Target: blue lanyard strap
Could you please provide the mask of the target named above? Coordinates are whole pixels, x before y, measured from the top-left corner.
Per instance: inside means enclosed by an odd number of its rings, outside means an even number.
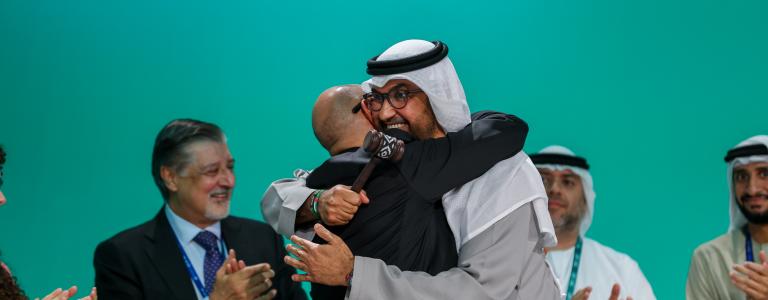
[[[743,228],[743,232],[745,236],[745,252],[746,260],[750,262],[754,262],[753,248],[752,244],[751,235],[746,225]]]
[[[578,273],[579,269],[581,255],[582,249],[582,240],[580,236],[579,236],[576,243],[574,253],[568,287],[566,296],[566,300],[570,300],[572,298],[574,291]]]
[[[188,272],[194,284],[203,298],[208,298],[209,291],[204,285],[200,279],[182,245],[177,236],[176,241],[179,248],[181,252]],[[223,239],[220,239],[220,252],[227,248],[224,245]],[[224,257],[224,262],[226,259],[227,252],[222,252],[222,257]]]

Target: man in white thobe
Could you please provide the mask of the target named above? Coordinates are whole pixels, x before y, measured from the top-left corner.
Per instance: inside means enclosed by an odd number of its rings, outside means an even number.
[[[542,177],[549,197],[548,207],[556,232],[558,242],[557,246],[549,249],[547,258],[559,280],[567,299],[615,299],[620,298],[647,299],[655,299],[652,289],[636,262],[630,257],[585,236],[593,219],[595,194],[592,179],[587,162],[584,158],[576,156],[571,150],[561,146],[552,145],[531,156]]]

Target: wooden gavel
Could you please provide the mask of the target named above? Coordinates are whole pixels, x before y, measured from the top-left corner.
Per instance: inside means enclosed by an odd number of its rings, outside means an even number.
[[[355,192],[359,193],[362,189],[363,186],[367,181],[377,164],[384,160],[389,160],[393,162],[399,161],[402,157],[405,150],[403,141],[378,131],[372,129],[367,134],[363,143],[363,148],[367,153],[371,153],[372,157],[363,169],[354,182],[351,189]]]

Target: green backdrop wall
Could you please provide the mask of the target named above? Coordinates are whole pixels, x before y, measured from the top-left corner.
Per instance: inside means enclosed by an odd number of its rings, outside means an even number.
[[[660,299],[682,299],[690,256],[696,246],[726,231],[728,220],[724,152],[747,136],[768,133],[765,114],[768,101],[768,2],[760,0],[720,1],[705,0],[549,1],[188,1],[52,1],[0,0],[0,141],[9,153],[3,190],[10,202],[0,209],[0,250],[28,293],[36,297],[63,285],[76,284],[87,290],[93,283],[92,254],[97,243],[126,228],[150,219],[163,203],[150,177],[150,155],[154,135],[171,118],[190,117],[219,123],[226,131],[238,165],[233,214],[261,219],[259,200],[267,184],[299,167],[312,168],[327,156],[311,135],[310,112],[315,97],[327,86],[365,81],[364,62],[399,40],[410,38],[445,40],[465,88],[472,110],[493,109],[516,113],[532,126],[526,148],[530,153],[552,143],[567,145],[591,161],[597,194],[595,219],[589,236],[636,258]]]

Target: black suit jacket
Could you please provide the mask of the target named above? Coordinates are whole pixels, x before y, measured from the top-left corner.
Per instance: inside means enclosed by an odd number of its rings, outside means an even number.
[[[181,300],[196,299],[195,288],[191,281],[175,236],[163,208],[153,219],[138,226],[121,232],[98,245],[94,255],[95,283],[100,299],[160,299],[165,300],[176,299]],[[306,299],[306,294],[299,285],[291,281],[290,277],[296,270],[282,262],[286,254],[282,239],[270,226],[257,221],[231,216],[221,221],[222,236],[228,248],[235,250],[238,258],[244,260],[249,265],[266,262],[270,264],[276,274],[273,280],[273,288],[277,290],[277,299]]]

